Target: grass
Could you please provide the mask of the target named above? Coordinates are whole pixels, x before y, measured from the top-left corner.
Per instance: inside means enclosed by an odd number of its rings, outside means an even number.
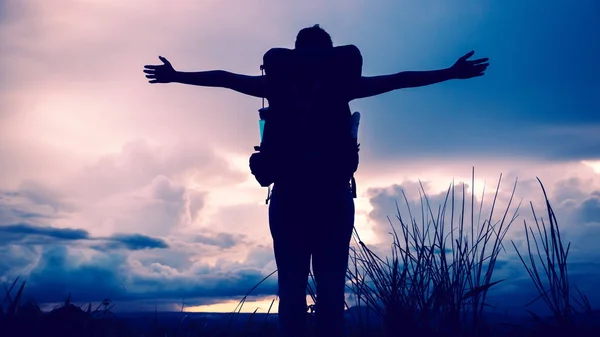
[[[572,293],[569,280],[567,259],[570,247],[570,243],[564,246],[556,216],[548,200],[544,186],[538,179],[545,197],[549,228],[543,218],[539,219],[531,202],[531,209],[534,217],[537,230],[537,237],[533,229],[524,219],[524,226],[527,244],[527,257],[524,257],[513,241],[513,246],[537,291],[539,296],[526,305],[527,306],[541,298],[552,313],[552,320],[549,324],[542,319],[532,311],[527,311],[548,331],[560,331],[567,335],[582,328],[574,323],[575,313],[584,314],[589,317],[591,322],[595,320],[594,314],[590,303],[586,296],[574,285],[579,297],[575,297]],[[592,326],[583,326],[588,331]]]
[[[354,321],[349,326],[349,336],[420,336],[424,337],[443,336],[592,336],[593,328],[598,329],[589,300],[569,281],[567,263],[570,243],[563,244],[559,226],[541,181],[548,221],[537,215],[531,202],[536,231],[524,221],[526,234],[527,252],[521,252],[513,241],[513,247],[539,295],[533,302],[541,299],[552,312],[552,318],[546,319],[530,310],[533,325],[515,325],[512,330],[487,323],[484,311],[492,306],[487,300],[488,293],[505,280],[494,278],[494,269],[501,253],[506,252],[503,241],[509,229],[516,220],[521,203],[514,205],[515,181],[507,205],[499,210],[498,199],[502,176],[500,176],[490,205],[484,207],[485,189],[477,205],[473,194],[468,198],[465,185],[450,184],[441,205],[434,207],[421,184],[420,191],[420,212],[415,216],[406,195],[402,194],[407,208],[406,214],[400,211],[400,205],[396,204],[396,226],[389,217],[391,242],[389,254],[378,254],[364,243],[356,231],[350,253],[347,285],[355,305],[350,312]],[[0,336],[140,336],[139,332],[131,330],[111,312],[112,304],[107,300],[94,308],[90,303],[86,307],[73,305],[70,295],[63,304],[48,313],[43,313],[35,302],[21,300],[26,282],[17,280],[5,287],[5,297],[0,308]],[[254,311],[242,325],[236,326],[247,298],[263,281],[272,276],[273,272],[247,292],[230,316],[226,328],[217,329],[202,321],[183,319],[177,328],[170,330],[160,326],[157,312],[153,323],[149,322],[146,336],[276,336],[275,326],[268,320],[273,302],[263,321]],[[306,292],[318,303],[312,275]],[[307,308],[309,322],[318,308],[314,305]],[[474,185],[474,173],[470,184]]]
[[[500,184],[500,178],[489,214],[480,222],[483,203],[479,204],[478,222],[475,222],[477,204],[473,195],[470,200],[470,213],[466,212],[466,192],[463,184],[458,204],[454,183],[448,188],[443,204],[434,211],[421,184],[421,216],[419,221],[413,216],[407,197],[403,194],[408,211],[408,219],[403,217],[397,204],[397,217],[400,234],[390,221],[392,241],[390,256],[383,259],[370,250],[355,231],[356,246],[351,251],[349,272],[350,288],[359,307],[365,305],[369,312],[373,312],[383,321],[382,332],[385,336],[394,336],[479,335],[485,331],[486,326],[482,316],[483,309],[487,304],[485,300],[488,290],[504,280],[492,280],[494,267],[501,249],[503,249],[502,241],[510,226],[516,218],[517,206],[512,216],[508,217],[516,186],[516,182],[507,207],[501,214],[501,219],[492,223]],[[358,323],[362,326],[362,316]]]

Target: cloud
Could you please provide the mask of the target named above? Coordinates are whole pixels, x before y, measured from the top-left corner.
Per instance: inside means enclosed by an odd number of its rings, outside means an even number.
[[[149,249],[162,248],[169,248],[168,244],[163,240],[158,238],[153,238],[145,235],[139,234],[115,234],[108,238],[109,242],[107,246],[110,248],[125,248],[131,250]]]
[[[88,239],[89,235],[87,231],[79,229],[63,228],[43,227],[33,226],[26,224],[14,224],[16,225],[0,226],[0,232],[17,235],[35,235],[44,236],[61,240],[81,240]]]
[[[51,189],[33,180],[26,180],[21,182],[17,190],[9,195],[12,197],[22,197],[27,199],[36,205],[43,206],[49,206],[54,211],[58,213],[62,211],[73,211],[71,206],[61,200],[61,196]]]
[[[54,302],[59,301],[71,293],[73,300],[80,302],[99,301],[106,297],[117,302],[126,302],[155,299],[160,301],[169,300],[179,302],[183,297],[189,305],[198,305],[214,302],[215,298],[235,298],[243,295],[266,276],[263,270],[263,261],[245,260],[238,263],[222,262],[212,266],[202,263],[195,263],[189,268],[182,271],[154,261],[143,262],[129,258],[125,254],[113,252],[87,252],[82,255],[82,250],[57,246],[44,248],[38,262],[32,269],[27,278],[26,296],[31,296],[42,302]],[[276,290],[276,282],[272,279],[264,284],[256,293],[260,294],[274,294]]]
[[[580,219],[582,222],[587,223],[591,222],[600,223],[600,191],[595,191],[590,195],[583,201],[579,207]]]
[[[216,246],[225,249],[233,247],[239,243],[239,240],[244,236],[235,235],[227,233],[218,233],[212,236],[204,235],[198,235],[194,238],[194,242],[210,245]]]
[[[12,190],[6,190],[0,189],[0,225],[12,224],[24,221],[37,224],[45,224],[49,221],[58,219],[72,211],[72,206],[63,201],[64,197],[53,193],[45,187],[39,185],[33,182],[25,182],[20,185],[18,189]]]
[[[205,207],[210,193],[238,184],[248,179],[250,172],[241,172],[218,154],[201,144],[180,142],[171,145],[153,146],[147,142],[139,140],[124,145],[121,152],[105,155],[64,175],[58,175],[62,179],[49,182],[42,177],[27,180],[14,188],[4,190],[0,202],[0,209],[5,209],[4,216],[0,217],[0,223],[13,223],[28,220],[40,225],[47,225],[50,216],[62,227],[81,227],[97,235],[109,235],[124,228],[136,232],[145,232],[150,235],[166,235],[177,228],[201,221],[201,214]]]
[[[273,271],[273,261],[265,268],[265,257],[257,265],[252,258],[243,260],[246,251],[253,251],[253,244],[244,242],[244,235],[197,228],[197,221],[211,221],[210,213],[204,214],[211,195],[230,184],[245,180],[245,176],[238,173],[225,161],[212,156],[212,152],[184,144],[157,147],[141,141],[126,145],[121,153],[107,155],[74,172],[60,183],[49,184],[35,181],[4,191],[0,200],[0,208],[25,225],[13,227],[3,215],[4,231],[13,233],[11,239],[0,253],[7,262],[1,266],[2,280],[7,281],[19,276],[28,279],[28,293],[40,301],[59,301],[70,292],[77,301],[101,300],[105,295],[120,301],[165,300],[178,301],[183,297],[195,298],[196,304],[212,303],[218,298],[242,295],[265,276],[266,270]],[[47,194],[23,192],[31,186],[36,186]],[[266,291],[273,295],[274,284],[272,280]],[[77,240],[68,233],[80,233],[81,237]],[[25,254],[25,245],[33,251]],[[230,215],[226,219],[239,221]],[[26,221],[34,218],[38,221],[32,223]],[[100,287],[93,282],[104,282]],[[72,238],[69,242],[59,238]],[[51,289],[53,293],[47,293],[44,289]]]
[[[164,193],[178,193],[174,191],[168,191],[169,187],[165,179],[180,182],[187,180],[192,180],[205,189],[223,184],[234,184],[245,179],[246,175],[231,168],[225,159],[214,150],[202,143],[192,142],[176,141],[172,144],[154,145],[147,141],[140,139],[128,142],[122,146],[119,152],[103,155],[92,164],[85,166],[78,174],[69,185],[71,193],[87,192],[90,197],[100,198],[136,190],[144,187],[152,183],[155,190],[149,191],[159,197]],[[164,196],[174,198],[174,194]],[[82,191],[83,186],[86,190]]]
[[[478,209],[482,200],[476,195],[472,200],[472,192],[468,183],[456,183],[445,191],[438,192],[432,189],[428,182],[422,182],[422,187],[418,182],[406,181],[402,183],[383,188],[371,188],[366,193],[373,208],[369,214],[369,218],[375,222],[382,240],[391,231],[390,223],[399,230],[400,223],[397,218],[398,214],[404,223],[410,227],[414,221],[419,226],[430,224],[434,221],[444,225],[448,231],[451,223],[457,227],[460,221],[464,221],[465,225],[471,226],[471,211],[473,211],[475,226],[488,218],[494,191],[487,192],[482,209]],[[500,220],[505,208],[500,207],[494,211],[494,218]],[[511,210],[515,210],[516,205],[511,205]],[[501,200],[507,204],[506,200]]]
[[[94,254],[86,261],[81,254],[77,257],[77,251],[63,246],[49,246],[44,249],[37,264],[27,277],[27,285],[25,289],[25,294],[34,298],[40,302],[55,302],[65,298],[70,292],[74,299],[81,301],[100,301],[106,297],[117,297],[125,291],[120,285],[126,280],[123,267],[124,256],[119,254]]]
[[[140,234],[114,234],[106,238],[90,236],[86,230],[70,228],[57,228],[49,226],[36,226],[24,223],[0,226],[0,233],[2,233],[1,241],[5,244],[34,245],[60,245],[65,244],[74,247],[85,247],[87,243],[93,243],[93,241],[101,241],[104,243],[92,246],[97,249],[122,249],[135,250],[161,248],[168,248],[169,246],[163,239],[155,238]]]
[[[265,205],[264,200],[266,192],[255,186],[249,185],[252,187],[230,190],[230,193],[238,193],[244,195],[244,200],[240,202],[226,202],[229,197],[229,193],[225,193],[222,202],[219,196],[220,205],[213,210],[210,216],[205,219],[202,224],[204,229],[209,229],[208,233],[230,233],[234,241],[245,240],[246,244],[256,245],[260,245],[271,241],[271,237],[268,224],[268,205]],[[210,234],[210,238],[198,238],[206,242],[216,239],[225,245],[230,239],[227,237],[215,238],[214,234]]]

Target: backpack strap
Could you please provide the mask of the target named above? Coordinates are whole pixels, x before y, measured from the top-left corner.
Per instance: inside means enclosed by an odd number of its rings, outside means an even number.
[[[265,200],[265,204],[268,205],[269,201],[271,198],[271,185],[267,186],[267,196]],[[264,65],[260,65],[261,75],[264,79]],[[265,108],[265,97],[262,97],[262,110],[266,109]],[[258,147],[258,151],[260,148],[261,147]],[[256,150],[256,147],[255,148]]]

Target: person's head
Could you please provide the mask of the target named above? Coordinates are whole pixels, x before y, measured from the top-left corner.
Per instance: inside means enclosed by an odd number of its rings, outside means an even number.
[[[295,45],[295,49],[314,48],[332,48],[333,46],[332,40],[329,34],[317,24],[313,26],[305,28],[300,30],[296,38]]]

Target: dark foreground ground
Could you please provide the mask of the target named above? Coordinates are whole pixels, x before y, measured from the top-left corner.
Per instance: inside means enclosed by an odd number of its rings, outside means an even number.
[[[153,313],[123,313],[118,316],[133,329],[140,331],[156,320],[157,324],[167,330],[174,331],[183,326],[193,327],[197,331],[204,331],[209,336],[217,335],[221,332],[227,331],[235,335],[264,336],[275,336],[277,320],[277,315],[239,313],[232,317],[231,314],[162,312],[157,315]],[[576,316],[574,330],[562,334],[560,330],[551,317],[545,317],[543,323],[529,316],[490,313],[486,314],[486,320],[490,327],[489,331],[481,336],[541,336],[564,335],[568,337],[585,336],[600,337],[600,311],[596,311],[591,317],[580,315]],[[346,315],[346,323],[348,330],[348,336],[408,336],[399,331],[389,334],[383,334],[381,320],[374,314],[359,316],[357,311],[348,311]],[[422,334],[415,334],[422,337],[428,337]]]
[[[74,305],[69,305],[49,313],[20,311],[15,317],[0,316],[0,337],[20,336],[24,337],[109,336],[150,336],[155,337],[204,336],[208,337],[219,336],[227,337],[240,336],[276,336],[277,315],[239,313],[234,315],[217,313],[145,312],[137,313],[87,312]],[[479,333],[479,337],[494,336],[556,336],[575,337],[600,336],[600,311],[596,311],[591,315],[577,315],[573,326],[568,329],[562,329],[550,318],[544,318],[541,322],[531,317],[490,313],[485,315],[489,328]],[[358,310],[354,309],[347,311],[347,320],[348,336],[384,336],[388,337],[413,336],[424,337],[466,335],[454,333],[439,333],[432,334],[422,329],[395,329],[384,334],[381,323],[374,314],[367,315],[363,311],[360,319]]]

